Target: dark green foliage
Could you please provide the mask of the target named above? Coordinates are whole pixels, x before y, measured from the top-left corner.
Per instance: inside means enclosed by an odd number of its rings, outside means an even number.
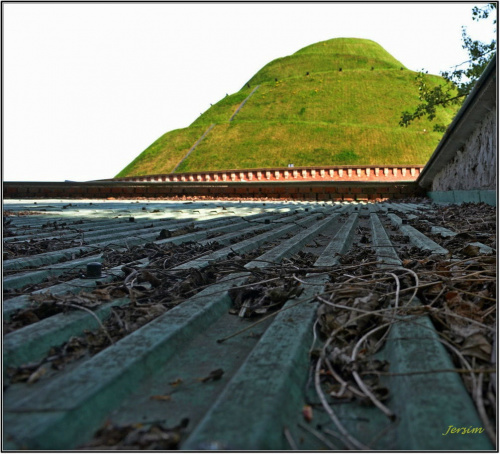
[[[425,116],[431,121],[436,118],[436,107],[444,107],[452,105],[461,105],[470,92],[492,58],[496,51],[496,40],[492,39],[490,43],[485,43],[472,39],[467,33],[466,28],[462,27],[463,48],[467,50],[469,55],[469,60],[456,66],[454,70],[441,72],[447,84],[430,87],[426,83],[423,70],[415,78],[418,87],[420,104],[411,111],[406,110],[402,112],[399,124],[406,127],[415,120]],[[496,3],[489,3],[481,8],[474,6],[472,14],[475,21],[486,19],[496,12]],[[438,123],[434,125],[434,131],[444,132],[446,128],[444,124]],[[496,18],[492,22],[496,26]]]
[[[335,164],[341,164],[344,162],[351,162],[356,161],[359,157],[353,150],[349,149],[343,149],[340,151],[341,152],[336,154],[333,158]]]

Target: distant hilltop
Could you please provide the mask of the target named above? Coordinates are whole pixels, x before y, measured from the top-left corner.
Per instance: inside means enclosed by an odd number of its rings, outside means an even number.
[[[351,38],[337,38],[310,45],[290,55],[270,62],[258,72],[236,93],[226,96],[196,119],[189,127],[168,132],[158,139],[119,173],[116,177],[169,173],[277,167],[327,165],[424,165],[437,145],[443,133],[435,133],[429,120],[420,119],[406,129],[398,125],[402,110],[411,110],[419,101],[414,72],[409,70],[380,46],[371,40]],[[443,124],[449,124],[457,110],[456,105],[438,110],[436,121]],[[429,85],[444,83],[444,79],[438,76],[427,75]]]

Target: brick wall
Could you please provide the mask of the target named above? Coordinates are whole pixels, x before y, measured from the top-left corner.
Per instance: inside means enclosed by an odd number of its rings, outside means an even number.
[[[259,184],[251,183],[206,184],[200,183],[159,183],[105,182],[71,183],[29,182],[4,182],[4,199],[27,198],[31,199],[44,198],[62,198],[66,199],[79,198],[164,198],[168,199],[187,198],[210,199],[233,198],[247,198],[289,200],[348,201],[376,201],[403,198],[422,194],[415,183],[365,183],[361,182],[353,183],[329,182],[321,183],[263,183]]]

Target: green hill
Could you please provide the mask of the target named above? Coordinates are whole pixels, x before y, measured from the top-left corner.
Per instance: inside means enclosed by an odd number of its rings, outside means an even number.
[[[401,128],[398,124],[401,111],[418,105],[418,93],[414,79],[416,73],[407,69],[376,43],[369,40],[349,38],[338,38],[310,45],[289,56],[277,59],[266,65],[246,83],[239,92],[225,97],[195,120],[189,127],[168,132],[157,140],[119,173],[117,177],[163,173],[268,167],[286,167],[290,162],[297,166],[320,165],[413,165],[425,164],[443,134],[432,132],[432,124],[426,120],[419,120],[407,128]],[[457,108],[451,107],[438,112],[437,121],[444,124],[450,123]],[[441,77],[428,75],[428,85],[444,83]]]

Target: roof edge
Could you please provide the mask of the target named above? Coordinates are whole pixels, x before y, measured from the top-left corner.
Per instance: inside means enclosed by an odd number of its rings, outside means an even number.
[[[436,175],[455,155],[457,150],[466,140],[475,125],[469,125],[469,127],[462,128],[466,115],[475,119],[480,118],[479,114],[473,115],[470,109],[474,108],[476,102],[486,89],[491,88],[490,79],[496,76],[496,52],[487,66],[451,123],[422,171],[417,179],[419,186],[426,188],[432,184],[433,179]],[[496,101],[496,96],[492,96],[492,101]],[[497,88],[494,83],[493,89]]]

